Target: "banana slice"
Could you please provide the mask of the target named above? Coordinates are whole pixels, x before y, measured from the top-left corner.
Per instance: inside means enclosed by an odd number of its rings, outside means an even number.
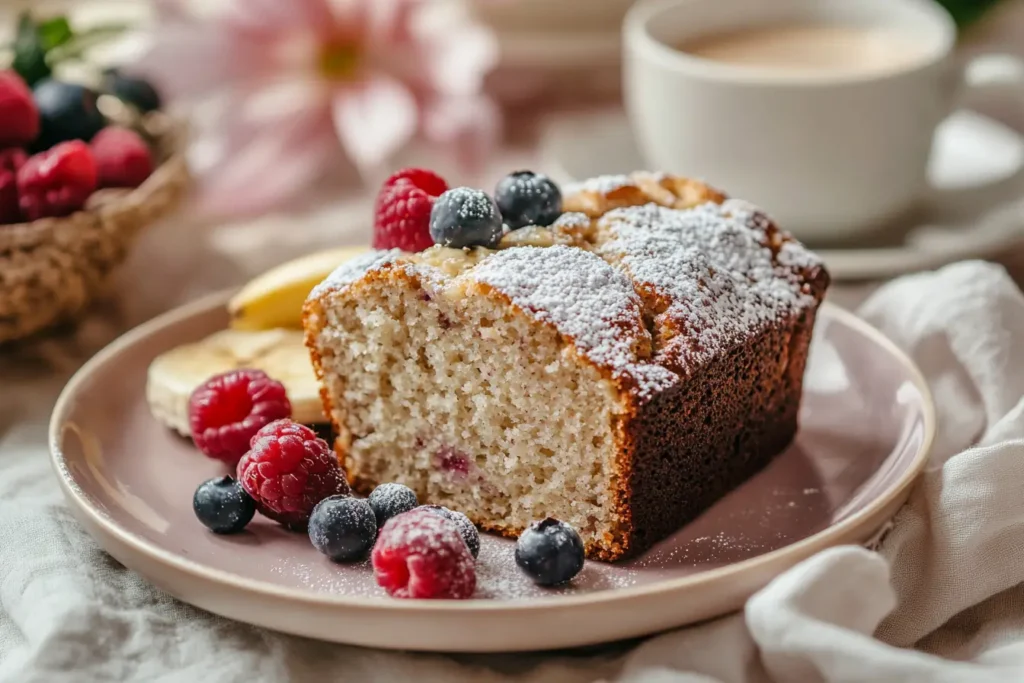
[[[305,424],[325,423],[319,389],[301,331],[282,329],[260,331],[223,330],[198,342],[177,347],[154,359],[148,370],[146,394],[150,410],[157,420],[187,437],[190,433],[188,415],[189,398],[194,389],[213,375],[241,368],[253,368],[262,370],[285,386],[293,411],[293,420]]]
[[[304,302],[311,290],[339,266],[354,256],[367,251],[367,247],[345,247],[319,252],[285,263],[258,276],[243,287],[229,302],[228,309],[232,318],[231,327],[240,330],[263,330],[275,328],[301,328],[301,313]]]

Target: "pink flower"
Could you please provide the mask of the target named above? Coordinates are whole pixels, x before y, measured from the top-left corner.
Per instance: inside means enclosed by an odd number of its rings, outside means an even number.
[[[454,151],[464,160],[476,157],[498,136],[498,115],[495,106],[481,94],[483,78],[497,60],[496,40],[487,29],[471,21],[458,6],[432,0],[226,0],[210,11],[208,1],[157,0],[157,20],[133,69],[151,79],[169,100],[197,103],[191,163],[199,181],[200,208],[218,213],[259,212],[291,198],[331,170],[347,162],[362,172],[374,170],[417,135]]]

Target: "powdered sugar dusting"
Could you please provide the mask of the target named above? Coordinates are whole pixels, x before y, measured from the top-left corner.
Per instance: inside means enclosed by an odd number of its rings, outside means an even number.
[[[658,182],[664,178],[666,174],[660,173],[638,172],[630,175],[622,174],[611,174],[598,176],[581,181],[564,185],[562,189],[563,196],[571,196],[582,192],[606,195],[624,187],[637,185],[639,180],[649,180],[653,182]]]
[[[776,262],[769,244],[769,221],[748,203],[730,200],[721,205],[709,203],[681,211],[652,204],[614,209],[599,219],[599,226],[611,236],[598,249],[599,254],[625,268],[638,288],[667,302],[667,309],[656,318],[655,325],[682,326],[680,333],[667,335],[658,349],[658,360],[669,360],[688,369],[705,362],[726,349],[816,303],[812,296],[803,292],[803,276],[792,267],[797,263],[812,265],[817,259],[797,244],[784,244],[787,263]]]
[[[389,263],[393,262],[402,256],[403,252],[397,248],[389,250],[374,250],[357,256],[339,266],[332,273],[313,289],[307,300],[316,299],[331,291],[338,291],[351,284],[369,272]]]
[[[676,376],[664,368],[652,365],[642,367],[636,351],[647,331],[643,326],[641,303],[628,277],[591,252],[562,245],[547,248],[517,247],[497,252],[479,264],[472,273],[474,278],[506,294],[516,305],[532,314],[538,320],[552,324],[564,335],[572,338],[576,349],[597,364],[610,368],[616,374],[632,377],[638,384],[641,396],[663,390],[676,381]]]
[[[585,213],[579,212],[567,212],[562,214],[552,225],[552,229],[562,228],[567,230],[578,229],[585,229],[590,227],[590,219]]]
[[[481,599],[516,600],[591,593],[597,590],[610,590],[627,588],[641,584],[641,571],[634,569],[586,561],[580,573],[569,582],[555,587],[541,587],[534,584],[516,564],[512,544],[484,544],[477,565],[477,586],[474,598]]]

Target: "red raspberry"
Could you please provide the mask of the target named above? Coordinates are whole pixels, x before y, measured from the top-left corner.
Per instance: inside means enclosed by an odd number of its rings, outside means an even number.
[[[288,420],[279,420],[262,428],[252,439],[251,448],[238,463],[237,476],[243,487],[256,502],[257,508],[262,514],[292,529],[306,529],[312,509],[322,500],[333,495],[346,495],[350,493],[349,485],[335,455],[325,441],[318,438],[311,429]]]
[[[398,515],[387,521],[380,532],[372,553],[372,562],[377,582],[393,597],[403,598],[462,599],[471,597],[475,589],[476,581],[474,560],[456,525],[450,520],[426,509],[418,508]]]
[[[387,179],[381,189],[376,201],[374,231],[372,245],[378,249],[398,248],[410,252],[419,252],[434,245],[429,233],[429,219],[435,198],[448,189],[444,180],[432,172],[421,169],[410,168],[401,170]]]
[[[97,169],[92,153],[87,144],[78,139],[58,144],[50,149],[30,157],[16,174],[19,197],[19,203],[23,217],[30,220],[51,216],[66,216],[83,207],[90,194],[95,190],[97,183]]]
[[[150,176],[153,169],[153,162],[150,149],[137,133],[129,129],[112,126],[103,129],[93,138],[90,144],[96,161],[100,187],[137,187]]]
[[[29,145],[40,132],[40,117],[31,92],[25,83],[17,73],[11,70],[0,71],[0,147]]]
[[[16,174],[28,157],[26,153],[20,148],[11,148],[0,151],[0,223],[4,224],[21,222],[21,217],[16,180]]]
[[[249,449],[251,441],[260,429],[275,420],[291,416],[292,409],[284,386],[257,369],[242,369],[214,376],[195,389],[190,397],[189,408],[190,431],[196,446],[209,457],[221,460],[233,467]]]
[[[404,168],[393,174],[384,182],[383,187],[390,187],[403,182],[408,182],[435,197],[440,195],[449,189],[445,180],[431,170],[417,168]]]

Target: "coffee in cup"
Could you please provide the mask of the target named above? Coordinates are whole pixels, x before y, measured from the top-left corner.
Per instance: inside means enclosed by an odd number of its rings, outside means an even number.
[[[641,0],[632,7],[624,23],[624,88],[626,108],[640,150],[649,168],[702,178],[728,192],[763,206],[780,224],[801,238],[819,242],[844,240],[893,222],[931,194],[927,172],[935,129],[969,93],[982,87],[1016,98],[1024,83],[1024,66],[1015,56],[985,55],[965,66],[952,56],[957,34],[952,18],[932,0]]]

